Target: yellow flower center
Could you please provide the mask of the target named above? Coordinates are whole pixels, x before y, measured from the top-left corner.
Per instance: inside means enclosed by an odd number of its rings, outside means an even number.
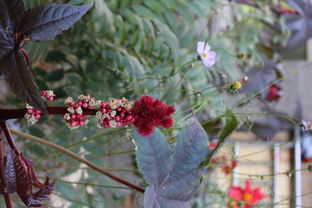
[[[241,82],[237,81],[233,83],[233,88],[236,89],[240,89],[242,86]]]
[[[243,200],[246,202],[247,202],[251,201],[252,197],[253,196],[249,193],[245,193],[243,196]]]
[[[208,55],[208,54],[204,52],[202,55],[205,59]]]

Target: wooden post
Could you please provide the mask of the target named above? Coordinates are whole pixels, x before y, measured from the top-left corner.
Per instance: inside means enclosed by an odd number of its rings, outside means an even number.
[[[135,208],[134,203],[134,199],[132,194],[127,194],[125,197],[124,204],[124,208]]]
[[[312,62],[312,38],[310,38],[307,43],[307,62],[310,62],[308,63]]]

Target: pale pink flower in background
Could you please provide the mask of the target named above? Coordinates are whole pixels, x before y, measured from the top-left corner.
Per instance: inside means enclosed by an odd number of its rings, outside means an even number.
[[[204,65],[209,68],[210,67],[211,67],[215,64],[216,60],[216,54],[215,52],[210,50],[211,48],[209,44],[205,42],[201,41],[197,43],[197,52],[203,62]]]

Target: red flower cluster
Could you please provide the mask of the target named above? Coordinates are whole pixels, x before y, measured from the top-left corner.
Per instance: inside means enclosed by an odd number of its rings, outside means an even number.
[[[270,86],[268,90],[267,94],[265,98],[268,101],[274,101],[279,99],[282,95],[282,90],[281,86],[274,84]]]
[[[220,167],[224,173],[226,175],[227,175],[233,172],[233,170],[237,167],[238,163],[238,161],[236,160],[230,161],[228,157],[225,155],[220,156],[216,157],[211,160],[211,164],[216,164],[214,165],[220,166]]]
[[[83,115],[83,108],[88,109],[89,109],[97,104],[95,98],[91,98],[90,95],[81,95],[79,96],[78,97],[79,101],[74,102],[73,98],[69,97],[65,100],[65,104],[68,106],[67,110],[69,112],[65,114],[62,118],[69,126],[71,128],[78,128],[79,126],[83,126],[87,124],[89,122],[87,118],[88,117],[87,115]]]
[[[112,128],[129,125],[130,124],[134,122],[134,118],[131,111],[130,111],[133,105],[133,103],[124,98],[120,99],[109,98],[108,102],[102,101],[100,105],[100,109],[97,113],[96,116],[98,117],[99,121],[99,126],[105,128]]]
[[[87,116],[96,114],[98,121],[99,127],[104,128],[114,128],[122,126],[133,125],[137,128],[140,135],[145,136],[149,136],[153,131],[154,127],[159,126],[166,128],[172,127],[173,121],[170,117],[175,111],[174,106],[167,106],[159,100],[153,100],[152,97],[145,95],[140,98],[134,103],[124,98],[120,99],[110,98],[106,101],[99,101],[89,95],[78,95],[78,101],[74,101],[72,97],[68,97],[65,101],[67,113],[63,115],[62,119],[67,123],[70,128],[77,128],[86,125],[88,122]],[[40,117],[41,111],[35,109],[31,106],[27,105],[27,112],[24,117],[27,118],[29,123],[33,124],[37,122]],[[54,95],[53,91],[45,91],[41,93],[45,101],[53,101],[55,95]],[[90,109],[87,113],[88,115],[84,114],[84,109]],[[92,108],[97,106],[99,110]]]
[[[27,104],[26,105],[27,111],[25,115],[24,116],[28,121],[28,123],[33,124],[34,124],[40,119],[41,115],[40,115],[42,112],[40,110],[36,109],[33,107]],[[41,95],[44,101],[53,101],[54,99],[55,94],[51,90],[41,91]]]
[[[228,193],[228,197],[231,198],[227,205],[228,208],[241,208],[239,207],[247,208],[251,208],[258,203],[263,199],[267,197],[262,193],[262,191],[260,187],[253,189],[252,190],[251,181],[246,179],[245,184],[245,190],[240,187],[235,186],[231,186]]]
[[[175,110],[174,106],[167,106],[159,100],[153,100],[153,98],[149,96],[145,95],[144,95],[134,103],[134,105],[132,109],[132,114],[134,115],[135,119],[136,120],[132,123],[137,129],[140,135],[145,136],[149,136],[153,131],[154,127],[159,126],[161,126],[165,128],[169,128],[173,126],[173,121],[170,117],[175,111]]]
[[[34,124],[40,119],[41,115],[40,116],[41,112],[41,111],[37,109],[36,109],[31,106],[27,104],[26,103],[26,107],[27,111],[25,115],[23,116],[27,119],[28,123],[33,124]]]

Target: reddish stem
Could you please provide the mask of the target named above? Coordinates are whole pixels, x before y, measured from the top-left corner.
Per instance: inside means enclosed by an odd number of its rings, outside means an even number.
[[[10,147],[15,153],[16,155],[20,155],[20,152],[16,146],[10,131],[9,130],[9,129],[6,122],[4,121],[0,121],[0,125],[7,139],[7,141]]]
[[[25,108],[23,109],[0,109],[0,120],[7,120],[11,119],[24,118],[24,116],[27,112],[27,109]],[[51,107],[46,107],[46,111],[47,110],[49,114],[58,115],[62,115],[69,112],[67,112],[67,107],[61,107],[53,106]],[[96,109],[83,109],[84,116],[85,115],[95,115],[98,110]],[[42,114],[44,114],[43,112]]]
[[[4,193],[4,195],[6,206],[8,208],[13,208],[13,204],[9,194],[8,193]]]
[[[4,148],[2,135],[2,131],[0,129],[0,175],[1,183],[3,187],[4,192],[4,196],[6,205],[7,208],[13,208],[13,206],[12,201],[8,193],[5,193],[7,188],[7,185],[5,177],[5,172],[4,157],[4,153],[3,155]]]

